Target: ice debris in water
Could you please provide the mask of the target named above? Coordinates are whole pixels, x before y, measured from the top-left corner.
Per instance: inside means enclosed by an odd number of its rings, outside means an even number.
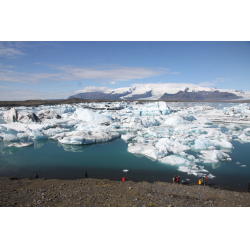
[[[250,143],[250,110],[248,104],[241,104],[230,108],[218,109],[206,105],[190,107],[175,106],[171,107],[165,102],[151,102],[121,101],[119,102],[85,103],[31,107],[18,107],[2,111],[3,117],[8,123],[0,125],[0,140],[7,142],[17,142],[26,143],[25,140],[30,139],[34,141],[34,149],[40,148],[47,143],[48,138],[58,141],[58,145],[67,151],[82,152],[85,148],[78,145],[103,142],[111,140],[120,136],[128,145],[127,151],[138,156],[145,156],[154,161],[158,160],[167,166],[171,165],[186,173],[200,177],[207,173],[209,178],[215,178],[212,174],[207,172],[202,163],[211,163],[214,170],[224,162],[231,160],[230,153],[233,149],[232,140],[238,140],[242,143]],[[12,153],[15,147],[9,147]],[[191,154],[199,152],[197,157]],[[218,127],[212,126],[215,121]]]
[[[34,144],[34,142],[30,142],[26,143],[18,142],[20,143],[13,143],[8,145],[8,147],[25,147],[30,146]]]
[[[123,172],[128,172],[129,170],[128,169],[124,169]]]

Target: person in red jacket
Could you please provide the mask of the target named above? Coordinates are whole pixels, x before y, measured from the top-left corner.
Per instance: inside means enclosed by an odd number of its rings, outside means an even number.
[[[179,185],[180,183],[180,176],[178,175],[177,174],[176,181]]]
[[[204,186],[207,185],[208,179],[207,174],[205,177]]]

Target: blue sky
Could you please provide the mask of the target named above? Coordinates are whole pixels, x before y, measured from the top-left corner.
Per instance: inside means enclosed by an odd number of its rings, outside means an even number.
[[[195,84],[208,87],[215,87],[219,89],[236,89],[250,92],[250,42],[62,42],[0,42],[0,100],[52,99],[66,98],[79,90],[89,86],[113,88],[124,87],[129,87],[134,84],[159,83],[180,83]]]

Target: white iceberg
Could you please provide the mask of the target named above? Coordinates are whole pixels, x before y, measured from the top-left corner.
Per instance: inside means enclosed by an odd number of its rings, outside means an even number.
[[[132,143],[131,142],[128,146],[128,152],[135,154],[142,154],[149,157],[154,159],[158,159],[163,157],[165,156],[165,152],[161,151],[163,150],[158,149],[152,145],[148,144]]]
[[[243,133],[239,136],[238,137],[239,139],[244,142],[250,142],[250,136],[248,136],[244,133]]]
[[[127,133],[127,134],[121,136],[122,139],[126,141],[129,141],[135,138],[136,136],[136,135],[131,133]]]
[[[21,147],[25,147],[30,146],[34,144],[34,142],[23,143],[21,142],[19,143],[13,143],[8,145],[8,147],[16,147],[20,148]]]
[[[201,155],[202,153],[201,159],[202,157],[205,161],[205,162],[209,163],[210,162],[214,162],[225,161],[229,159],[231,160],[230,156],[224,152],[223,152],[220,150],[203,150],[205,151],[200,151]]]
[[[195,140],[195,143],[192,148],[196,150],[203,150],[208,148],[209,147],[213,146],[213,142],[211,140],[203,138],[199,138]]]
[[[110,117],[105,115],[106,114],[101,114],[97,112],[86,109],[82,109],[78,110],[78,108],[74,113],[74,114],[77,118],[78,119],[82,121],[93,123],[106,123],[104,122],[112,123],[113,121],[114,120]]]
[[[19,137],[15,136],[17,135],[9,134],[4,134],[0,135],[3,136],[3,140],[6,141],[19,141],[20,140]]]
[[[190,150],[190,147],[182,144],[177,141],[174,141],[170,139],[166,138],[161,138],[155,145],[155,147],[165,152],[166,155],[169,152],[173,152],[175,154],[179,154],[184,151]]]
[[[61,133],[51,137],[51,139],[58,140],[60,143],[65,144],[71,144],[75,145],[88,144],[104,142],[114,139],[120,136],[120,134],[116,132],[108,132],[88,131],[89,132],[82,131],[71,131],[73,132],[69,132]]]
[[[43,131],[41,131],[37,129],[38,130],[34,130],[30,132],[30,136],[35,140],[43,140],[48,139],[48,136],[43,133],[41,132]]]

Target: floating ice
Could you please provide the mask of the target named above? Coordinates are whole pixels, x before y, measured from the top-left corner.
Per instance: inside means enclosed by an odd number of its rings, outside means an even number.
[[[48,139],[48,136],[43,133],[39,130],[37,129],[38,130],[33,130],[30,134],[31,137],[35,140],[41,140]]]
[[[201,159],[202,157],[205,161],[205,162],[209,163],[210,162],[214,162],[225,161],[230,158],[230,160],[231,160],[230,156],[227,154],[219,150],[209,150],[205,151],[200,151],[201,155],[202,153]]]
[[[213,142],[211,140],[203,138],[199,138],[195,140],[195,143],[192,148],[198,150],[203,150],[208,148],[209,147],[213,146]]]
[[[34,142],[23,143],[21,142],[19,143],[13,143],[8,145],[8,147],[16,147],[20,148],[21,147],[25,147],[30,146],[34,144]]]
[[[246,167],[246,165],[241,165],[241,167]]]
[[[112,118],[109,116],[104,115],[106,114],[101,114],[97,112],[92,111],[87,109],[82,109],[78,110],[78,108],[74,113],[74,114],[79,120],[87,122],[98,123],[102,123],[109,122],[109,123],[113,122]]]
[[[215,146],[219,146],[225,148],[233,148],[233,145],[229,142],[225,140],[221,139],[223,140],[213,140],[213,142]]]
[[[2,134],[4,142],[5,141],[19,141],[19,139],[16,135],[10,134]]]
[[[133,113],[140,116],[153,116],[166,115],[171,113],[171,111],[169,107],[167,106],[166,102],[155,102],[153,103],[149,103],[142,106],[139,106],[137,110],[133,110]]]
[[[183,117],[179,115],[174,115],[172,116],[167,118],[167,120],[163,123],[166,125],[173,126],[185,124],[191,124],[191,121],[187,120]]]
[[[128,172],[130,170],[124,169],[123,172]]]
[[[148,144],[132,143],[131,142],[128,146],[128,152],[135,154],[142,154],[154,159],[158,159],[163,157],[165,156],[165,152],[157,148],[152,145]]]
[[[41,120],[44,119],[59,119],[62,117],[55,112],[55,111],[49,109],[45,109],[40,111],[37,113],[37,115]]]
[[[250,142],[250,136],[247,136],[247,135],[243,133],[239,136],[238,137],[239,139],[244,142]]]
[[[84,144],[89,144],[94,143],[105,142],[111,140],[120,136],[120,134],[116,132],[107,132],[87,131],[89,132],[81,131],[71,131],[73,132],[69,132],[61,133],[51,137],[51,139],[57,140],[61,143],[64,144],[75,144],[79,145]]]
[[[168,152],[172,152],[176,154],[179,154],[184,151],[190,150],[190,147],[182,144],[176,141],[170,140],[172,139],[165,138],[161,138],[155,145],[155,147],[165,152],[166,155]]]
[[[136,137],[136,135],[131,133],[127,133],[127,134],[121,136],[122,139],[126,141],[132,140],[132,139]]]
[[[18,117],[18,111],[15,110],[15,108],[12,108],[10,109],[4,113],[3,118],[8,121],[11,122],[17,121]]]
[[[160,162],[172,165],[183,165],[187,167],[191,167],[195,165],[194,163],[182,157],[174,155],[169,155],[171,156],[167,156],[161,159],[159,159]]]

